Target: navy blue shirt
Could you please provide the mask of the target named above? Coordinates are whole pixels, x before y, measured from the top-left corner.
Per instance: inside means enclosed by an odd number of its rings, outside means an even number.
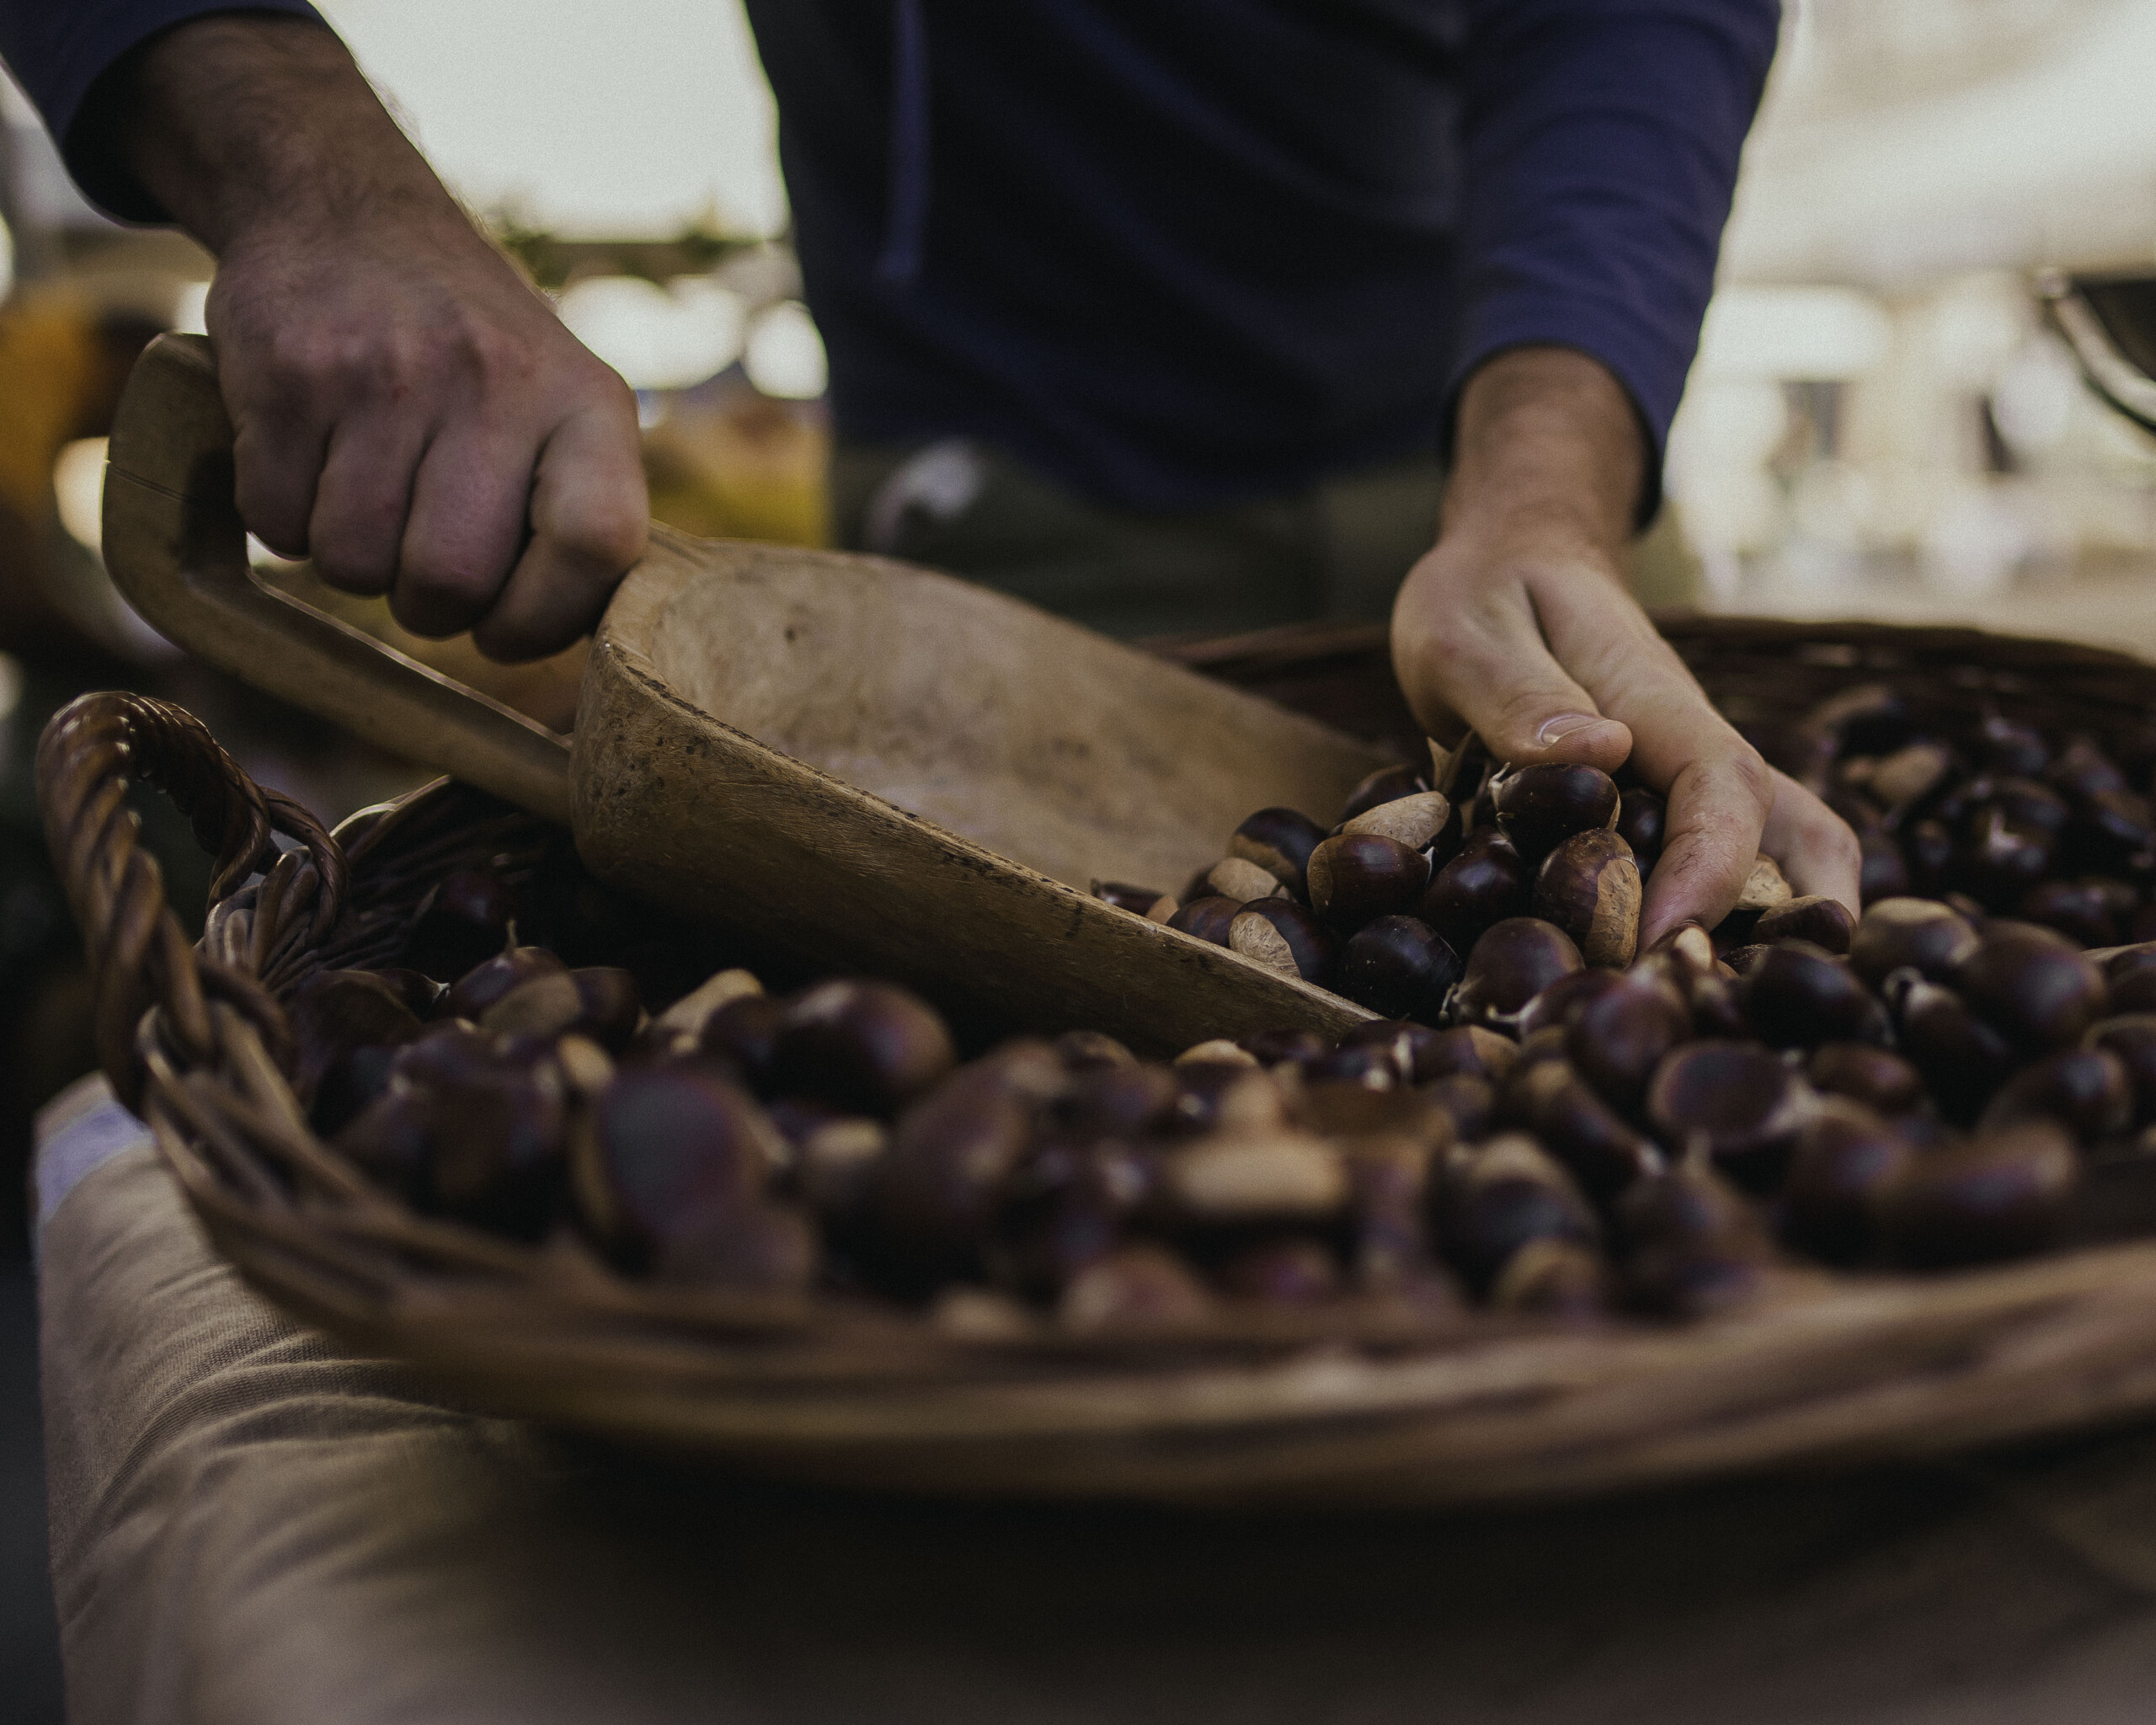
[[[1658,452],[1694,351],[1740,154],[1775,45],[1777,0],[747,0],[780,112],[780,144],[809,301],[830,353],[834,414],[842,437],[878,442],[968,434],[994,441],[1094,497],[1140,509],[1182,509],[1269,493],[1444,445],[1459,384],[1497,351],[1528,343],[1567,344],[1599,359],[1626,387]],[[93,80],[131,45],[179,18],[232,8],[207,0],[0,0],[0,51],[40,106],[91,194],[122,215],[154,216],[138,190],[97,174],[95,152],[72,124]]]

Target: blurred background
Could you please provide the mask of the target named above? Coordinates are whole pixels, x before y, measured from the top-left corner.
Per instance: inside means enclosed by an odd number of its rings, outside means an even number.
[[[2143,0],[1788,0],[1782,52],[1746,158],[1716,296],[1668,453],[1667,510],[1636,554],[1636,579],[1649,602],[1794,616],[1950,620],[2156,654],[2156,444],[2089,394],[2033,288],[2042,270],[2156,274],[2156,109],[2144,87],[2156,60],[2156,8]],[[435,165],[556,300],[563,319],[638,391],[654,515],[692,532],[814,544],[824,536],[825,354],[799,295],[768,93],[738,1],[318,0]],[[126,686],[178,698],[202,717],[259,778],[334,818],[423,777],[183,662],[116,599],[97,558],[104,435],[127,365],[158,329],[200,328],[211,260],[177,235],[120,228],[81,201],[20,93],[0,77],[0,1694],[38,1718],[57,1698],[44,1581],[23,1177],[35,1107],[90,1064],[81,963],[38,836],[29,763],[44,718],[81,689]],[[263,553],[264,572],[558,724],[574,703],[578,655],[508,674],[456,647],[401,638],[379,607],[330,595]],[[206,869],[179,824],[148,802],[141,811],[183,911],[199,916]]]

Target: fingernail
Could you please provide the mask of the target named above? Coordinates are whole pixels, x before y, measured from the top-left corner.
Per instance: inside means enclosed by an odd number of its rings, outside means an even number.
[[[1600,716],[1584,713],[1566,713],[1556,716],[1545,721],[1535,734],[1538,745],[1547,746],[1587,728],[1607,722]]]

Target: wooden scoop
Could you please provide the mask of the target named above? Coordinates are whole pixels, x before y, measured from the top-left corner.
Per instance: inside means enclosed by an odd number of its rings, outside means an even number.
[[[1177,892],[1193,871],[1219,859],[1243,817],[1272,804],[1328,817],[1381,756],[1344,734],[979,587],[883,559],[691,537],[654,526],[649,551],[619,587],[596,633],[568,740],[253,578],[233,499],[232,435],[205,339],[167,335],[147,350],[127,386],[109,449],[103,550],[115,584],[145,618],[173,642],[258,687],[570,827],[595,873],[700,921],[740,930],[837,969],[889,976],[1014,1031],[1098,1028],[1151,1052],[1275,1027],[1337,1033],[1372,1015],[1335,996],[1091,897],[1094,879],[1131,879]]]

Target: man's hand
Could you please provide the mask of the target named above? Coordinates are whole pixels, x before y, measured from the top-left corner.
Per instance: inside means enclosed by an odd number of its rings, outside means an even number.
[[[1688,917],[1713,926],[1729,910],[1758,850],[1776,857],[1798,894],[1825,894],[1858,911],[1859,850],[1854,834],[1815,797],[1767,764],[1716,711],[1624,587],[1616,556],[1629,531],[1644,466],[1641,435],[1629,399],[1601,365],[1569,349],[1530,348],[1507,351],[1478,370],[1462,393],[1455,459],[1439,542],[1412,570],[1397,598],[1391,629],[1395,665],[1412,709],[1434,735],[1471,725],[1501,759],[1515,763],[1574,761],[1613,771],[1630,758],[1643,780],[1668,797],[1665,847],[1652,876],[1640,932],[1642,947]]]
[[[132,70],[134,119],[122,152],[138,179],[220,259],[206,317],[235,432],[238,509],[250,529],[280,555],[311,555],[323,579],[352,592],[389,595],[398,621],[423,636],[471,631],[490,658],[520,660],[557,651],[592,627],[619,578],[643,553],[648,520],[633,398],[621,379],[575,341],[536,291],[473,226],[384,110],[339,40],[311,21],[259,14],[212,16],[181,24],[154,40]]]

